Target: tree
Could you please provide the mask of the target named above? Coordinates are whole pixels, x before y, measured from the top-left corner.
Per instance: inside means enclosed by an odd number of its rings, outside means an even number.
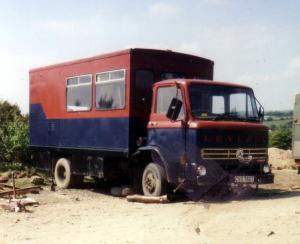
[[[282,149],[291,149],[292,139],[292,130],[289,128],[283,126],[271,133],[270,138],[270,146]]]
[[[28,116],[23,116],[18,106],[17,105],[13,105],[6,101],[0,101],[0,163],[5,163],[26,162],[28,159]]]

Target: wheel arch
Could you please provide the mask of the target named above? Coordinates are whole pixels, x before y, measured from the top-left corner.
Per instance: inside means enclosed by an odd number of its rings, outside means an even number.
[[[146,159],[149,162],[147,163],[153,162],[163,167],[165,171],[168,183],[169,181],[170,183],[170,173],[169,169],[168,164],[165,160],[160,151],[159,148],[151,146],[146,146],[138,149],[138,151],[134,154],[132,156],[131,161],[138,161],[142,158],[143,160],[141,161],[145,162]]]

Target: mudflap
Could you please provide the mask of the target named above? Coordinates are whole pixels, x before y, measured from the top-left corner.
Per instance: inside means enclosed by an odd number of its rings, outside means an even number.
[[[193,179],[195,176],[196,178],[196,182],[194,181],[186,185],[186,187],[185,191],[188,198],[193,201],[199,201],[205,196],[209,194],[222,193],[222,191],[228,187],[229,179],[230,181],[230,176],[228,172],[223,169],[220,165],[212,161],[208,162],[204,162],[200,163],[206,167],[206,175],[204,176],[194,175]]]

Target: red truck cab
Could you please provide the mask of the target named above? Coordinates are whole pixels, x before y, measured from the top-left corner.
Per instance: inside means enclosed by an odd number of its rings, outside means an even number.
[[[223,182],[227,184],[257,184],[272,183],[274,177],[270,170],[268,163],[268,128],[261,124],[263,114],[261,107],[257,108],[257,101],[251,88],[241,85],[204,80],[174,79],[156,83],[154,86],[152,111],[148,125],[148,135],[146,148],[156,151],[164,163],[167,174],[167,181],[177,185],[181,185],[187,192],[192,193],[198,192],[198,195],[218,183]]]

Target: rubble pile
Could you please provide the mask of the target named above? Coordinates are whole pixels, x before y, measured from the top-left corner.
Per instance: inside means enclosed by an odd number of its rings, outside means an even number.
[[[18,212],[27,211],[26,206],[38,205],[38,202],[31,198],[26,196],[26,194],[31,193],[38,193],[42,189],[39,184],[44,184],[44,179],[36,174],[32,174],[22,171],[18,172],[7,172],[0,174],[0,209],[12,212]],[[16,187],[16,180],[21,178],[28,178],[32,184],[36,186],[24,187]]]
[[[294,161],[291,150],[284,150],[276,148],[269,148],[268,152],[269,154],[269,162],[272,166],[273,169],[281,170],[284,169],[297,169],[297,167]]]

